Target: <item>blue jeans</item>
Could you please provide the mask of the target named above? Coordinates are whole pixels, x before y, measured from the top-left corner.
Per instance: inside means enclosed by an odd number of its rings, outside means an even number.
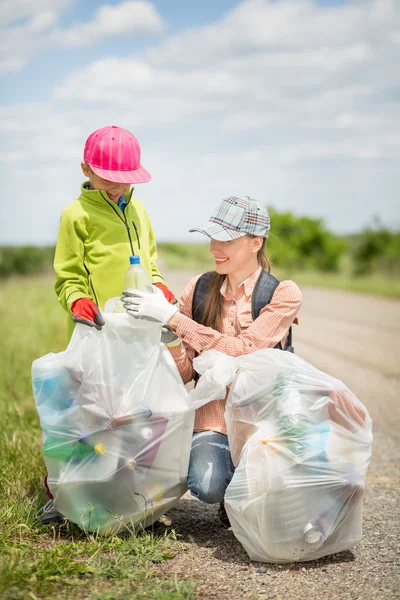
[[[192,495],[204,502],[210,504],[222,502],[224,497],[225,491],[232,478],[234,471],[234,467],[231,458],[227,435],[211,431],[202,431],[193,434],[188,476],[188,487]]]

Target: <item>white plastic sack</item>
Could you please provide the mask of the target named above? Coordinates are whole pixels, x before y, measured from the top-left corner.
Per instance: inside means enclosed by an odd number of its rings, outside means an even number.
[[[48,473],[48,483],[58,510],[71,521],[89,531],[98,530],[103,533],[111,533],[126,527],[148,526],[180,499],[187,489],[187,474],[193,428],[194,412],[188,408],[187,393],[175,364],[164,344],[160,343],[161,325],[122,314],[104,312],[105,325],[101,332],[78,323],[66,351],[45,356],[33,362],[32,372],[34,396],[43,432],[43,450]]]
[[[225,416],[233,461],[237,466],[233,478],[226,491],[225,505],[234,533],[253,560],[269,562],[288,562],[314,559],[353,547],[360,541],[362,533],[362,498],[365,487],[365,475],[370,460],[372,443],[371,420],[365,407],[342,382],[319,371],[296,355],[268,348],[245,356],[231,358],[214,351],[212,356],[205,354],[195,359],[195,368],[206,375],[201,377],[197,388],[188,394],[191,407],[197,407],[214,398],[216,387],[220,390],[233,381],[227,401]],[[215,383],[220,365],[227,376]],[[227,375],[229,360],[236,374],[234,378]]]

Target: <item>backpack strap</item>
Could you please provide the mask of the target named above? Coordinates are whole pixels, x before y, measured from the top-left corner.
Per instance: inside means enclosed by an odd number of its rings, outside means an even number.
[[[252,296],[252,316],[254,321],[258,317],[262,308],[270,303],[274,293],[280,283],[280,281],[268,272],[262,269],[259,277],[256,283]]]
[[[271,302],[273,295],[280,283],[280,281],[268,272],[262,269],[254,289],[252,297],[252,316],[254,321],[258,317],[262,308],[266,306]],[[284,348],[280,342],[275,347],[275,348],[287,351],[294,352],[294,348],[292,345],[292,328],[290,327],[286,338]]]
[[[210,286],[217,274],[215,271],[211,271],[203,274],[199,277],[195,285],[192,301],[192,319],[200,324],[203,324],[205,306]],[[195,385],[197,385],[200,375],[196,372],[194,376]],[[198,356],[197,351],[194,356]]]
[[[266,271],[262,270],[256,284],[252,296],[252,317],[254,321],[259,316],[261,309],[270,303],[274,293],[280,283],[278,279]],[[203,323],[205,306],[210,286],[212,282],[217,275],[215,271],[203,273],[196,282],[193,294],[192,307],[192,319],[201,324]],[[274,348],[294,352],[292,344],[292,328],[290,327],[288,333],[283,349],[280,342]]]
[[[204,273],[200,276],[195,285],[193,294],[192,307],[192,319],[200,324],[203,324],[205,306],[211,284],[217,275],[216,271],[212,271]]]

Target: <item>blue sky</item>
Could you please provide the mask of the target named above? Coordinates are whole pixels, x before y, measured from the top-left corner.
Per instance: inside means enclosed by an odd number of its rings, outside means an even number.
[[[99,40],[88,48],[78,48],[71,51],[71,48],[53,48],[51,54],[47,52],[42,54],[29,64],[29,69],[24,69],[20,71],[12,71],[5,76],[2,86],[4,86],[3,104],[7,103],[12,104],[26,101],[26,90],[29,86],[29,99],[36,101],[46,100],[54,85],[62,82],[66,75],[81,66],[97,59],[101,56],[116,56],[122,57],[129,56],[134,52],[140,52],[157,42],[181,30],[192,27],[199,27],[219,18],[236,4],[236,0],[208,0],[204,2],[188,2],[184,0],[160,0],[152,3],[165,22],[165,30],[156,35],[150,36],[145,33],[141,36],[138,31],[131,35],[125,35]],[[123,3],[116,0],[102,2],[98,0],[86,0],[82,2],[71,2],[62,13],[61,20],[63,29],[72,27],[75,23],[89,21],[101,4],[117,7]],[[28,17],[16,19],[14,23],[27,23]]]
[[[378,216],[387,226],[400,227],[398,192],[400,181],[400,2],[396,0],[206,0],[196,4],[182,0],[79,1],[75,0],[2,0],[0,7],[0,155],[3,161],[0,233],[0,244],[29,243],[54,244],[61,210],[78,195],[82,177],[79,166],[85,139],[95,128],[114,123],[131,130],[142,144],[142,163],[154,175],[151,182],[137,187],[135,194],[145,202],[159,240],[201,240],[199,234],[189,234],[187,229],[205,221],[220,199],[229,195],[249,195],[278,209],[322,218],[333,231],[344,233],[360,230]]]

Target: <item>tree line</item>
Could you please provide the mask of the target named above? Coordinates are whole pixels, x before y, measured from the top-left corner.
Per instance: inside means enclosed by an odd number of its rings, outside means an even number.
[[[272,229],[267,243],[268,253],[274,265],[287,270],[310,270],[333,273],[338,272],[345,272],[354,276],[379,275],[383,277],[393,277],[400,276],[400,229],[392,230],[381,224],[376,218],[373,223],[358,233],[344,236],[336,235],[327,228],[323,220],[304,216],[297,216],[290,212],[279,212],[270,207]]]
[[[278,268],[291,271],[345,272],[355,277],[374,275],[391,278],[400,276],[400,229],[392,230],[386,227],[377,220],[360,232],[352,235],[339,236],[329,230],[322,219],[296,215],[291,212],[281,212],[269,207],[272,227],[270,236],[267,243],[267,252],[274,265]],[[0,277],[4,278],[13,275],[30,275],[51,272],[55,247],[19,246],[0,247]],[[208,253],[206,244],[168,243],[158,243],[160,257],[169,257],[172,266],[184,265],[193,261],[201,263]]]

